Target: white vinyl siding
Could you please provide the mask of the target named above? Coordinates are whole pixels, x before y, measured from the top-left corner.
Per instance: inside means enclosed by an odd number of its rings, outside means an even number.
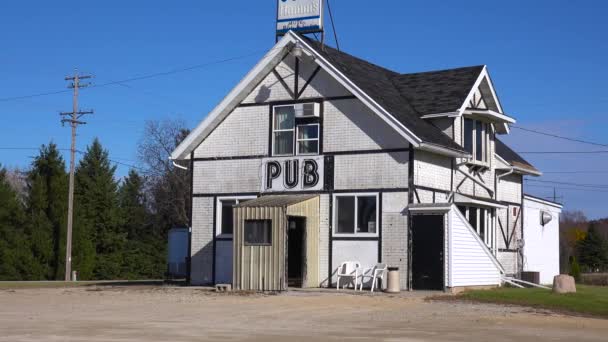
[[[496,260],[474,230],[469,224],[461,213],[454,207],[450,212],[450,226],[448,239],[449,253],[449,278],[448,283],[450,287],[493,285],[499,285],[501,281],[500,269]]]

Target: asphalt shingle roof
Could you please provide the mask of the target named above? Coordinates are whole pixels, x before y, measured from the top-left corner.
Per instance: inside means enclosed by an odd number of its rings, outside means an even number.
[[[408,101],[399,90],[394,81],[402,75],[332,48],[328,46],[322,47],[321,43],[300,35],[300,37],[313,47],[319,53],[367,94],[417,136],[425,142],[439,145],[459,151],[463,151],[462,147],[454,142],[451,138],[430,123],[419,117],[425,113],[419,113]]]
[[[457,111],[465,101],[474,84],[478,78],[484,66],[473,66],[454,69],[418,73],[402,74],[393,78],[393,82],[400,92],[416,110],[419,114],[436,114]]]
[[[536,168],[524,159],[518,154],[505,144],[505,143],[498,139],[495,139],[495,152],[503,159],[512,165],[536,172],[540,172]]]

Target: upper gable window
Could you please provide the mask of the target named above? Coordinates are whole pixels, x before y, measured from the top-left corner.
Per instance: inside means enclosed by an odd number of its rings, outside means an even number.
[[[272,142],[272,152],[273,156],[312,155],[319,154],[320,125],[319,122],[319,104],[315,103],[284,105],[273,107]]]
[[[473,119],[465,118],[464,121],[464,129],[463,135],[464,143],[463,145],[464,149],[472,155],[472,160],[481,163],[488,163],[490,153],[489,141],[490,125],[487,123]]]

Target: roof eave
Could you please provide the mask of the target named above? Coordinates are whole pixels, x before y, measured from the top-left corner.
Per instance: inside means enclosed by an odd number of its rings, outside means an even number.
[[[443,146],[432,143],[426,142],[422,142],[418,147],[418,149],[447,156],[451,157],[460,158],[470,158],[473,156],[467,152],[461,150],[457,150]]]

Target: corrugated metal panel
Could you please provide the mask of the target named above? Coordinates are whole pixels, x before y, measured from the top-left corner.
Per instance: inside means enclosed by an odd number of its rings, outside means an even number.
[[[262,202],[255,203],[252,205],[248,204],[257,200],[244,203],[235,207],[233,242],[234,246],[233,269],[233,287],[240,290],[279,291],[287,289],[285,274],[286,250],[288,216],[306,217],[306,257],[307,261],[305,287],[319,287],[319,196],[297,195],[295,196],[270,196]],[[246,220],[272,220],[272,242],[270,246],[246,246],[244,242],[244,225]],[[282,206],[260,206],[260,203],[296,203],[288,207]]]
[[[237,207],[235,211],[235,228],[233,236],[234,246],[234,257],[233,272],[234,288],[242,290],[278,291],[286,289],[284,276],[285,264],[285,244],[286,240],[285,229],[287,225],[285,209],[280,207]],[[243,233],[245,220],[272,220],[272,240],[270,246],[245,246]]]
[[[306,218],[306,272],[303,287],[320,287],[319,274],[319,242],[320,238],[319,233],[319,212],[320,200],[318,196],[317,196],[308,200],[292,205],[287,208],[287,216],[298,216]]]

